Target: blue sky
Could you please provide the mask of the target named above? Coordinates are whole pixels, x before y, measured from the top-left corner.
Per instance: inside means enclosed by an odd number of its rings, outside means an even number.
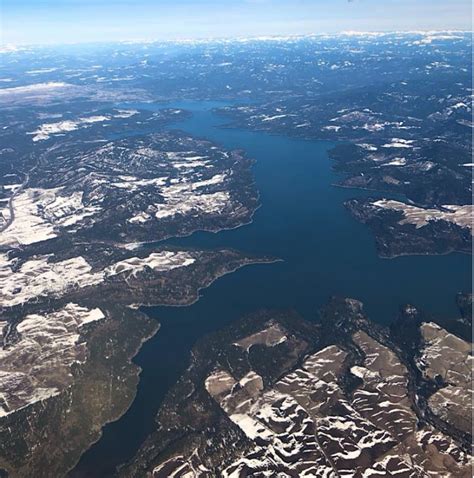
[[[378,31],[382,30],[471,29],[471,0],[0,0],[1,17],[0,22],[2,43],[57,43],[152,39],[169,39],[301,34],[349,30]]]

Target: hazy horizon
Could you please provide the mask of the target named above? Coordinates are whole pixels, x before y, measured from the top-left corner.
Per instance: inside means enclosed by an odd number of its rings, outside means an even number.
[[[449,2],[436,0],[375,0],[233,0],[224,3],[216,0],[163,0],[159,1],[143,0],[3,0],[1,8],[1,39],[3,44],[45,44],[86,43],[128,41],[163,41],[217,39],[269,36],[293,36],[315,34],[331,34],[353,31],[387,32],[392,31],[446,31],[453,30],[472,31],[471,0],[454,0]]]

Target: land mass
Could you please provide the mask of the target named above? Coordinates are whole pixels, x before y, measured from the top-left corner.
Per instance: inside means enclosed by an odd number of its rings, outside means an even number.
[[[471,416],[470,373],[472,362],[470,335],[471,316],[436,322],[412,306],[405,306],[396,321],[389,327],[379,326],[365,317],[361,303],[355,300],[333,298],[321,312],[319,320],[309,323],[290,311],[263,311],[243,319],[223,330],[201,340],[193,349],[188,369],[168,394],[156,417],[155,430],[140,449],[133,461],[120,470],[119,475],[125,477],[213,476],[236,477],[282,474],[286,476],[424,476],[428,474],[466,478],[471,476]],[[462,295],[458,301],[472,301],[472,297]]]
[[[234,250],[195,250],[157,244],[167,238],[188,235],[198,230],[218,231],[248,223],[258,205],[258,196],[250,170],[250,161],[239,151],[230,151],[178,131],[165,131],[164,126],[188,114],[182,110],[164,109],[156,113],[104,106],[103,99],[92,105],[90,99],[77,99],[76,90],[52,84],[39,88],[22,88],[2,92],[0,101],[7,105],[10,120],[24,116],[24,102],[34,94],[33,109],[36,114],[21,123],[31,137],[22,143],[8,128],[1,133],[4,141],[0,195],[0,469],[12,477],[34,476],[39,477],[63,476],[75,466],[83,452],[100,438],[102,426],[122,416],[134,399],[140,370],[132,361],[143,343],[157,332],[159,324],[136,309],[144,305],[189,305],[198,299],[200,290],[225,274],[249,264],[272,262],[275,258],[259,257]],[[53,112],[58,97],[69,106],[66,117]]]

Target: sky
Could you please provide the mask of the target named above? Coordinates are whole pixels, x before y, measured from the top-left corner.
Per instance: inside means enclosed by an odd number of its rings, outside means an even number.
[[[471,0],[0,0],[0,37],[2,44],[36,44],[165,39],[187,39],[309,34],[346,31],[455,30],[472,30]]]

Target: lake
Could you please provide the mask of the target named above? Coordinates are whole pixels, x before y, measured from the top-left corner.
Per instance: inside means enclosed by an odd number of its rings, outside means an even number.
[[[232,248],[256,254],[273,255],[284,260],[273,264],[248,266],[220,279],[202,293],[199,301],[188,307],[157,307],[143,309],[163,325],[157,335],[145,344],[134,361],[142,367],[137,397],[128,412],[116,422],[106,426],[101,440],[85,453],[76,471],[82,476],[108,476],[116,465],[132,457],[140,444],[153,427],[153,419],[166,392],[187,366],[191,346],[202,336],[220,328],[243,315],[262,308],[294,308],[310,321],[316,318],[318,309],[334,294],[363,300],[367,314],[376,322],[387,323],[395,317],[401,304],[409,302],[441,316],[458,314],[454,298],[457,292],[471,289],[471,256],[459,254],[436,256],[407,256],[394,259],[381,259],[376,255],[374,239],[367,227],[354,220],[342,205],[345,199],[369,194],[364,191],[349,190],[333,186],[340,178],[332,169],[327,153],[333,144],[327,142],[302,140],[239,129],[220,128],[224,120],[213,113],[212,109],[223,104],[210,102],[185,102],[169,105],[192,111],[194,116],[172,126],[197,136],[204,137],[229,148],[243,149],[255,162],[253,170],[262,205],[256,212],[252,223],[234,230],[212,233],[198,232],[186,238],[165,241],[169,244],[200,248]],[[155,109],[163,108],[163,104],[145,104],[127,106]]]

